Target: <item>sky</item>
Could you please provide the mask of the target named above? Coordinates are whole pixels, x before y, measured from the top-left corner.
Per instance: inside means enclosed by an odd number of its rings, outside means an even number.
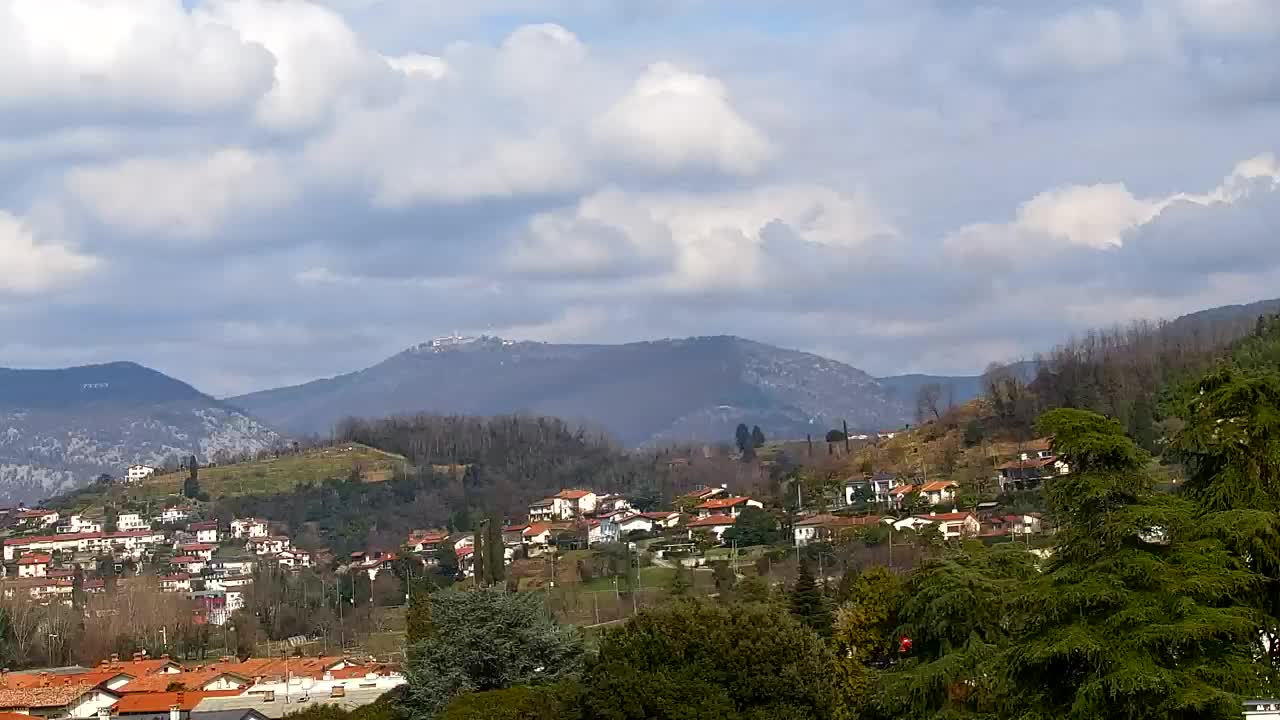
[[[1028,357],[1089,328],[1280,295],[1280,4],[1272,0],[1124,0],[1072,3],[1010,0],[0,0],[0,366],[37,368],[134,359],[221,396],[354,371],[431,337],[459,333],[553,342],[615,342],[730,333],[825,355],[880,375],[919,372],[973,375],[990,363]]]

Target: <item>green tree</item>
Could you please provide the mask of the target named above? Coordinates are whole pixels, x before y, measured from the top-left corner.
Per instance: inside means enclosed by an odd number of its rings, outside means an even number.
[[[752,446],[752,436],[750,431],[746,424],[740,422],[735,431],[735,443],[738,450],[745,455]]]
[[[759,575],[748,575],[736,584],[736,595],[741,602],[748,603],[768,603],[772,601],[772,592],[767,580]]]
[[[801,562],[797,579],[790,596],[790,611],[803,624],[824,636],[829,636],[832,628],[832,620],[831,611],[821,590],[817,585],[808,562]]]
[[[766,443],[766,438],[760,427],[757,425],[752,427],[751,434],[751,443],[753,448],[762,448]]]
[[[923,563],[910,577],[898,608],[898,631],[911,642],[910,650],[877,682],[872,703],[880,716],[897,718],[1003,718],[1016,716],[1006,712],[1010,692],[1004,678],[1003,653],[1016,638],[1021,620],[1015,600],[1035,573],[1034,557],[1023,548],[1006,544],[989,549],[976,545]],[[852,672],[850,691],[856,691],[859,678]]]
[[[430,588],[425,581],[414,582],[410,587],[409,603],[406,613],[406,643],[411,646],[428,638],[432,631]]]
[[[740,547],[760,545],[770,545],[778,541],[780,536],[775,518],[762,508],[748,506],[742,510],[733,526],[727,529],[724,534],[724,543],[737,543]]]
[[[455,697],[439,715],[439,720],[566,720],[574,710],[575,697],[561,686],[518,686],[505,689],[466,693]]]
[[[825,436],[825,441],[828,443],[838,443],[843,442],[847,439],[847,435],[839,429],[832,429],[827,432]]]
[[[835,658],[835,673],[842,705],[855,717],[867,704],[875,675],[870,666],[874,663],[883,665],[892,654],[895,643],[894,630],[903,586],[899,578],[883,566],[876,566],[856,575],[847,574],[841,583],[843,601],[835,613],[832,642]]]
[[[1043,574],[1022,597],[1025,637],[1009,648],[1006,659],[1015,705],[1045,717],[1150,720],[1169,718],[1238,718],[1244,695],[1269,691],[1270,668],[1254,661],[1261,653],[1260,633],[1265,615],[1236,601],[1257,593],[1261,579],[1221,539],[1256,528],[1256,515],[1234,511],[1203,514],[1185,498],[1156,494],[1144,469],[1148,457],[1120,428],[1119,423],[1087,411],[1058,409],[1041,417],[1039,431],[1053,434],[1055,450],[1079,470],[1049,485],[1049,503],[1061,543]]]
[[[195,499],[201,495],[201,491],[198,476],[198,469],[199,465],[195,455],[191,455],[188,459],[187,463],[188,469],[188,477],[184,480],[183,487],[183,494],[186,498]]]
[[[440,543],[434,554],[435,560],[435,572],[440,578],[448,583],[453,582],[457,577],[459,570],[458,558],[452,542],[446,541]]]
[[[597,658],[589,666],[583,678],[583,715],[594,720],[717,720],[725,718],[752,720],[827,720],[835,715],[835,696],[830,674],[832,653],[816,635],[787,616],[764,605],[722,605],[687,600],[642,613],[621,628],[605,632]]]
[[[505,543],[503,539],[503,525],[496,516],[490,516],[486,526],[487,530],[485,541],[487,551],[485,560],[487,564],[486,576],[491,584],[502,584],[505,578]]]
[[[682,564],[677,564],[669,585],[668,590],[669,594],[674,597],[683,597],[688,595],[692,588],[692,582],[691,571]]]
[[[724,560],[718,560],[710,563],[713,571],[713,575],[716,591],[723,598],[727,598],[733,591],[737,581],[737,577],[729,562]]]
[[[411,645],[406,673],[408,684],[405,706],[411,717],[434,718],[451,700],[462,693],[505,689],[520,685],[552,683],[577,672],[583,657],[582,639],[576,629],[557,625],[543,604],[543,596],[537,593],[508,593],[501,589],[493,588],[464,592],[445,590],[431,594],[432,629],[427,638]]]

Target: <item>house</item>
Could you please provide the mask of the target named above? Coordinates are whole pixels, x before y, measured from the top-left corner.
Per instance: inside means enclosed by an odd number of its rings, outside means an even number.
[[[148,465],[140,464],[135,464],[127,467],[125,480],[129,484],[134,484],[140,482],[156,473],[157,468]]]
[[[529,522],[534,523],[552,522],[564,518],[567,513],[567,505],[561,498],[546,498],[531,503],[528,507]]]
[[[56,602],[70,606],[72,602],[74,590],[74,579],[67,577],[52,578],[46,577],[29,577],[7,580],[0,582],[0,595],[7,599],[14,598],[28,597],[32,601],[42,605],[47,605]]]
[[[692,508],[707,501],[714,497],[722,496],[728,494],[727,490],[724,486],[714,487],[707,487],[703,486],[676,498],[674,503],[679,507]]]
[[[736,523],[737,517],[726,514],[717,514],[694,519],[685,525],[690,540],[694,540],[697,535],[704,533],[710,534],[718,542],[723,542],[723,534]]]
[[[951,513],[931,513],[927,515],[915,516],[921,520],[925,520],[937,525],[943,538],[949,540],[953,540],[965,537],[973,537],[980,533],[981,527],[976,515],[971,512],[955,512]]]
[[[136,678],[131,674],[117,670],[97,668],[90,669],[78,668],[76,673],[51,673],[46,671],[9,672],[4,674],[0,684],[10,689],[17,689],[35,687],[47,687],[51,685],[81,685],[104,688],[111,691],[116,691]]]
[[[103,531],[103,527],[102,523],[79,515],[72,515],[57,525],[55,532],[60,534],[73,533],[99,533]]]
[[[662,528],[671,528],[676,527],[680,522],[682,514],[677,511],[655,511],[640,513],[641,516],[651,520],[655,523],[655,530]]]
[[[287,536],[252,536],[246,545],[246,550],[257,555],[276,555],[290,548],[291,542]]]
[[[698,518],[702,519],[714,515],[727,515],[736,519],[745,507],[763,508],[763,503],[748,497],[731,496],[733,497],[715,497],[700,504],[695,508]]]
[[[793,527],[794,544],[799,548],[814,542],[824,542],[840,538],[845,533],[857,531],[859,529],[878,525],[881,521],[880,516],[867,516],[859,517],[837,516],[826,514],[821,514],[805,518],[796,522]]]
[[[18,578],[45,577],[48,575],[48,567],[51,562],[51,555],[44,553],[33,553],[22,556],[18,561]]]
[[[434,553],[439,545],[448,538],[448,532],[437,530],[411,530],[405,542],[405,546],[410,552],[423,553]]]
[[[216,545],[219,540],[219,528],[217,520],[209,520],[188,524],[188,531],[195,535],[198,543],[212,544]]]
[[[111,552],[116,552],[136,557],[140,556],[141,550],[164,540],[164,533],[154,533],[150,531],[137,531],[135,532],[95,533],[73,533],[43,536],[30,536],[7,538],[3,541],[3,553],[5,561],[13,561],[23,553],[36,552],[84,553],[95,555]]]
[[[1028,448],[1020,453],[1018,458],[997,466],[1001,490],[1005,492],[1032,489],[1038,486],[1047,479],[1070,474],[1070,465],[1052,453],[1050,440],[1042,439],[1030,443]]]
[[[211,710],[202,711],[194,710],[187,715],[187,720],[269,720],[267,716],[252,708],[235,708],[233,709]],[[219,697],[221,693],[208,693],[208,697]]]
[[[163,693],[169,691],[186,691],[190,692],[243,690],[253,683],[253,678],[220,665],[214,664],[175,673],[155,674],[139,677],[118,688],[118,692],[125,698],[148,694]]]
[[[175,524],[180,522],[189,518],[191,513],[188,508],[178,507],[171,507],[164,510],[156,519],[163,524]]]
[[[106,592],[105,581],[101,578],[89,578],[84,580],[82,587],[83,591],[87,594],[101,594]]]
[[[190,574],[184,572],[181,572],[159,577],[160,588],[162,592],[187,592],[191,590]]]
[[[903,484],[902,480],[896,474],[880,471],[869,477],[861,477],[851,478],[846,481],[845,496],[845,505],[853,505],[860,487],[864,490],[864,499],[870,502],[879,503],[889,503],[892,499],[892,491]]]
[[[0,712],[51,718],[97,718],[99,711],[111,708],[121,697],[114,692],[73,675],[45,677],[41,684],[19,687],[8,681],[0,682]]]
[[[42,509],[25,509],[18,512],[14,515],[15,523],[19,526],[25,528],[37,528],[55,526],[60,519],[60,515],[57,511]]]
[[[525,541],[525,532],[529,526],[528,522],[523,524],[518,524],[508,525],[503,527],[503,542],[505,546],[510,547],[523,545]]]
[[[920,487],[920,494],[928,501],[930,505],[938,505],[954,501],[958,487],[958,483],[951,481],[935,481],[927,483]]]
[[[634,510],[629,502],[623,495],[609,494],[598,496],[594,513],[600,514]]]
[[[990,517],[987,522],[992,535],[1002,535],[1025,536],[1043,533],[1043,524],[1041,518],[1038,514],[1011,514]]]
[[[182,671],[182,666],[176,662],[170,659],[168,655],[163,655],[158,658],[148,658],[145,653],[135,653],[131,660],[121,660],[119,655],[113,654],[109,660],[103,660],[95,667],[95,671],[111,671],[124,673],[135,677],[139,677],[156,674],[174,674]]]
[[[297,549],[283,551],[276,555],[275,560],[279,566],[291,568],[306,568],[312,566],[312,558],[310,553],[306,551]]]
[[[925,516],[908,516],[908,517],[892,521],[892,526],[894,530],[903,531],[903,530],[918,531],[922,528],[932,525],[934,521]]]
[[[660,523],[649,517],[643,514],[634,514],[632,515],[626,515],[621,519],[616,521],[619,538],[627,538],[632,532],[652,533],[656,528],[660,526]]]
[[[214,552],[217,548],[216,545],[201,543],[193,543],[179,546],[178,551],[182,556],[192,556],[207,561],[211,559]]]
[[[215,577],[242,576],[252,574],[257,567],[257,560],[252,557],[244,556],[240,557],[225,557],[212,559],[208,565]]]
[[[1280,700],[1276,699],[1252,699],[1244,701],[1244,708],[1243,717],[1247,720],[1280,720]]]
[[[251,690],[238,696],[205,697],[186,720],[243,720],[244,716],[236,714],[248,709],[271,720],[277,720],[293,713],[302,712],[318,705],[331,705],[343,711],[350,711],[375,702],[387,692],[386,688],[378,686],[349,688],[341,686],[331,687],[327,693],[314,686],[305,692],[296,684],[290,684],[291,692],[286,693],[275,690]],[[229,710],[234,714],[226,714]]]
[[[124,532],[130,532],[141,531],[150,529],[150,524],[137,513],[122,513],[117,516],[116,525],[117,531]]]
[[[238,539],[261,538],[268,536],[269,532],[267,522],[255,518],[233,519],[230,524],[232,537]]]
[[[572,489],[560,490],[556,497],[564,501],[571,515],[567,519],[589,515],[596,511],[598,496],[592,490]]]
[[[878,440],[891,440],[895,438],[899,431],[891,430],[886,431],[879,431],[876,436]]]

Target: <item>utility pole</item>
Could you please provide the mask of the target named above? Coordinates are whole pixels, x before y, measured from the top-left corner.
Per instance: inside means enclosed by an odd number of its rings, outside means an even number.
[[[633,617],[638,614],[637,595],[640,589],[639,555],[637,554],[635,561],[636,572],[635,576],[636,580],[635,586],[632,593]],[[630,551],[630,545],[628,545],[629,553]]]

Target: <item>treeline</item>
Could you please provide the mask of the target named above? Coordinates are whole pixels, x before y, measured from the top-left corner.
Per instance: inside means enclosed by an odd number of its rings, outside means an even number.
[[[1030,436],[1036,416],[1053,408],[1086,409],[1117,419],[1142,448],[1156,453],[1176,429],[1177,392],[1223,360],[1231,361],[1242,341],[1274,334],[1267,317],[1240,309],[1235,312],[1220,312],[1157,323],[1141,321],[1122,327],[1092,331],[1034,359],[1035,372],[1030,381],[1009,366],[991,366],[983,377],[984,392],[997,422],[1004,430]]]
[[[410,529],[433,526],[471,532],[480,517],[524,518],[529,502],[567,488],[579,487],[643,496],[661,493],[666,474],[652,458],[628,455],[604,440],[551,418],[514,416],[490,418],[421,415],[377,420],[347,419],[338,428],[339,442],[357,442],[407,457],[409,463],[384,482],[363,482],[356,467],[350,477],[297,488],[292,492],[269,496],[246,496],[219,500],[217,514],[222,517],[257,516],[288,523],[299,535],[300,546],[327,546],[339,553],[369,549],[395,549]]]

